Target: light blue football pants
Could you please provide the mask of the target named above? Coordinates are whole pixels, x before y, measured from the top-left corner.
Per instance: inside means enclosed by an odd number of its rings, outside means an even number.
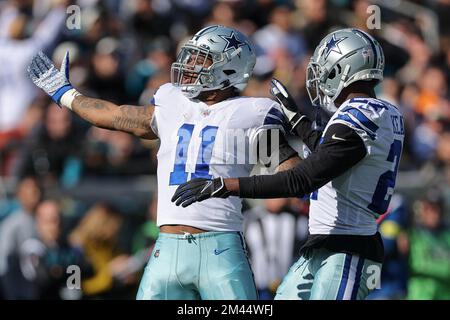
[[[154,300],[168,299],[173,300],[232,300],[257,299],[257,292],[247,255],[242,232],[206,232],[204,233],[180,235],[176,234],[160,233],[153,249],[152,254],[144,272],[137,295],[137,299]]]
[[[275,299],[280,300],[357,300],[365,299],[371,291],[379,285],[379,277],[381,273],[381,264],[367,259],[360,258],[359,256],[346,253],[336,253],[323,249],[313,249],[307,254],[303,254],[297,262],[292,266],[279,287],[276,294]]]

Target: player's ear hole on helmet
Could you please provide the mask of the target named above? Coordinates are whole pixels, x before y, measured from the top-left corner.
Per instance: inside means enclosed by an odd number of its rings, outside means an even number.
[[[338,75],[340,75],[342,70],[342,68],[340,64],[337,64],[330,73],[328,77],[328,79],[332,80],[333,79]]]
[[[330,78],[330,80],[335,78],[336,74],[336,68],[333,68],[333,69],[330,73],[328,77],[329,80]]]
[[[237,72],[234,70],[227,69],[229,70],[223,70],[224,73],[228,76],[235,73]]]

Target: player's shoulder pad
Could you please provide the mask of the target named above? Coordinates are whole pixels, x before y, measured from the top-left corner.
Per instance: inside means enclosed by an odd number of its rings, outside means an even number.
[[[239,99],[241,105],[236,108],[233,115],[232,114],[231,122],[236,122],[240,124],[240,127],[246,128],[255,127],[253,128],[262,127],[278,127],[283,128],[287,125],[280,106],[277,102],[269,98],[257,97],[243,97]]]
[[[341,123],[346,124],[360,133],[365,133],[371,140],[375,140],[382,121],[384,121],[384,117],[391,106],[385,102],[377,99],[369,98],[355,98],[348,100],[342,104],[331,119],[331,123]]]
[[[167,83],[162,85],[157,89],[150,102],[153,105],[161,107],[166,105],[167,104],[173,104],[175,98],[176,100],[178,96],[183,97],[184,97],[179,89],[174,86],[170,83]]]

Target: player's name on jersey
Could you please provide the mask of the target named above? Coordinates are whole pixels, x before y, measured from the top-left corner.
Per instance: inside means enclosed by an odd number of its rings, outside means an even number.
[[[393,126],[393,130],[394,134],[404,135],[405,133],[404,126],[404,122],[403,117],[395,115],[391,115],[392,124]]]

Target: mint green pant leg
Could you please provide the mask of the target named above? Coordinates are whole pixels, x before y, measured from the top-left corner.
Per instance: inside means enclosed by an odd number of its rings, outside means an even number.
[[[184,239],[180,236],[164,234],[160,234],[152,251],[152,253],[141,280],[136,299],[139,300],[198,300],[200,297],[193,283],[195,279],[198,268],[199,254],[198,244]]]
[[[208,237],[201,242],[202,260],[200,272],[200,278],[199,289],[201,298],[205,300],[256,300],[258,297],[253,275],[247,256],[244,240],[242,234],[237,232],[228,232],[224,233],[213,233],[213,236]]]
[[[158,238],[140,284],[136,299],[171,299],[175,300],[214,299],[232,300],[257,299],[257,292],[252,272],[247,257],[242,235],[237,232],[207,232],[186,237],[182,235],[165,234],[161,233]]]
[[[371,274],[368,270],[368,266],[376,266],[381,269],[381,264],[372,261],[368,259],[361,258],[360,256],[346,253],[334,253],[324,249],[314,250],[313,258],[314,262],[314,283],[311,290],[311,300],[360,300],[365,299],[370,292],[368,278]]]
[[[325,300],[357,300],[365,299],[372,289],[371,285],[375,282],[370,277],[374,276],[373,268],[377,268],[381,271],[381,264],[355,255],[343,253],[334,253],[324,249],[313,249],[308,257],[302,256],[291,268],[278,289],[275,299],[283,300],[296,299]]]
[[[291,267],[278,288],[276,293],[275,300],[309,300],[313,283],[313,277],[311,269],[310,259],[302,255],[297,262]]]

